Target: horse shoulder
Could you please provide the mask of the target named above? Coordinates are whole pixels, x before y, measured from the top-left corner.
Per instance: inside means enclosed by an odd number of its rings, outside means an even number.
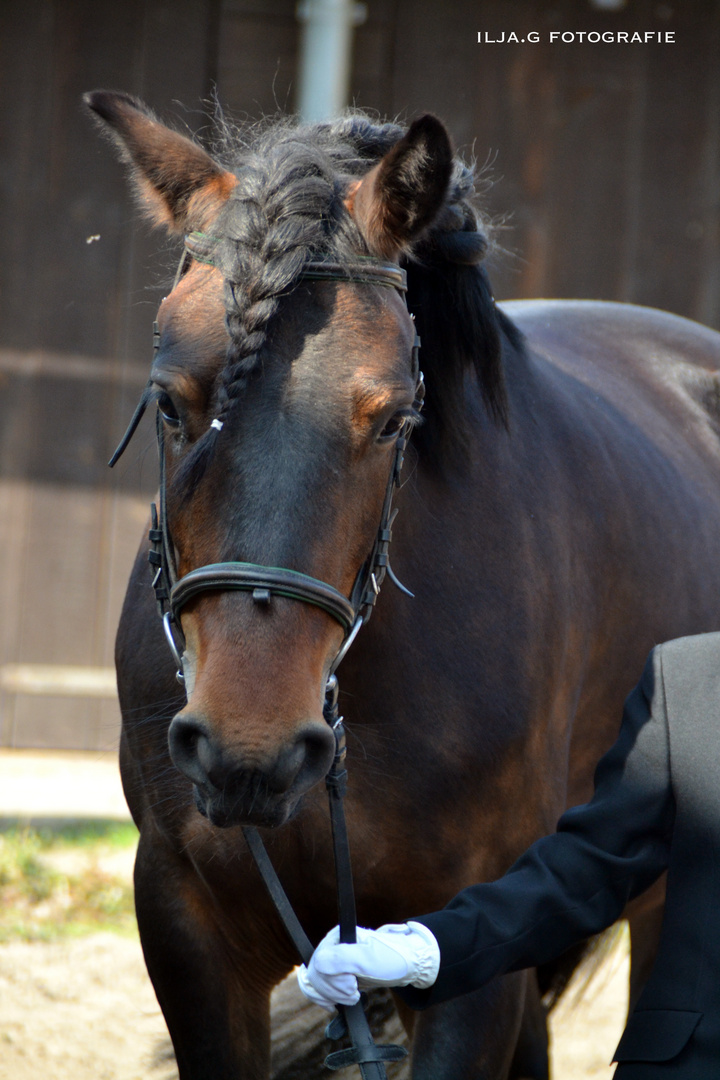
[[[691,320],[663,311],[624,303],[569,300],[510,301],[501,306],[525,336],[539,371],[552,383],[559,373],[570,376],[582,398],[581,385],[597,395],[597,400],[620,408],[644,429],[667,421],[690,437],[693,427],[700,439],[716,441],[720,428],[720,333]]]
[[[617,302],[570,300],[523,300],[506,302],[499,305],[524,334],[530,343],[559,356],[566,352],[593,360],[611,362],[614,357],[624,364],[680,361],[713,370],[720,367],[720,333],[692,320],[661,310]]]

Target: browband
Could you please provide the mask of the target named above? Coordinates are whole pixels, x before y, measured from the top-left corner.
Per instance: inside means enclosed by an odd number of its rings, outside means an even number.
[[[407,292],[407,275],[405,270],[392,263],[353,263],[352,268],[346,268],[341,263],[321,262],[309,262],[299,276],[301,280],[341,280],[364,284],[373,284],[382,285],[394,288],[402,292]]]
[[[363,284],[376,284],[394,288],[402,292],[407,292],[407,272],[395,263],[381,261],[369,256],[353,256],[352,263],[348,265],[335,261],[320,260],[307,262],[298,276],[299,280],[340,280]],[[215,266],[213,252],[220,240],[207,234],[195,231],[188,234],[184,241],[186,251],[197,261]]]

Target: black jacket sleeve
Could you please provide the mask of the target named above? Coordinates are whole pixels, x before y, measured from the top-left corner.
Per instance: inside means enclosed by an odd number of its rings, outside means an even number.
[[[469,887],[458,894],[443,910],[416,919],[429,927],[440,945],[441,961],[437,982],[426,991],[408,987],[396,991],[414,1008],[423,1008],[478,988],[497,975],[550,961],[574,944],[610,926],[621,914],[627,902],[650,886],[667,867],[674,816],[666,712],[662,680],[662,646],[651,654],[640,682],[627,699],[619,738],[596,768],[594,797],[588,804],[570,809],[561,817],[556,832],[535,842],[498,881]]]

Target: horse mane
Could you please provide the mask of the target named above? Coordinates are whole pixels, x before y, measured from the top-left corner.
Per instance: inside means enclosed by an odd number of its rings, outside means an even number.
[[[348,266],[368,250],[344,203],[350,183],[366,174],[403,136],[407,128],[395,123],[376,124],[363,114],[351,114],[335,122],[307,125],[281,120],[246,128],[231,126],[220,117],[220,142],[215,153],[238,179],[214,227],[212,260],[224,276],[226,318],[230,342],[219,390],[217,418],[222,422],[260,365],[259,355],[281,296],[293,287],[307,262],[325,258]],[[422,340],[421,360],[428,391],[427,418],[414,439],[420,453],[438,461],[466,444],[466,372],[474,372],[488,412],[494,421],[507,424],[507,403],[502,362],[503,339],[518,347],[521,337],[507,318],[497,310],[482,262],[488,248],[488,229],[474,208],[474,169],[456,156],[444,206],[433,224],[401,261],[408,273],[408,307],[416,316]],[[199,442],[183,468],[185,480],[194,486],[210,458],[218,430],[212,428]]]

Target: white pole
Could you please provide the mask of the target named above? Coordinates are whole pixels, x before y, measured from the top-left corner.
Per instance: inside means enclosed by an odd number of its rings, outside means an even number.
[[[297,16],[302,25],[299,66],[299,78],[297,107],[301,118],[307,122],[314,123],[335,117],[348,105],[350,80],[353,30],[365,20],[367,12],[366,6],[353,0],[300,0],[297,6]]]

